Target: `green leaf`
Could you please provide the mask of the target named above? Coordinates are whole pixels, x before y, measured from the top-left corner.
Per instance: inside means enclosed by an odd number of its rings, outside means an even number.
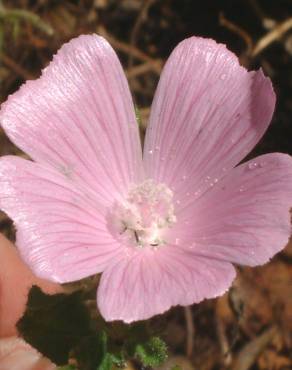
[[[28,300],[25,312],[22,318],[17,322],[17,328],[21,336],[30,344],[45,356],[58,365],[63,365],[68,364],[69,354],[84,338],[92,334],[90,326],[90,315],[82,300],[81,292],[75,292],[71,294],[60,294],[50,295],[43,293],[39,287],[33,286],[29,293]]]
[[[125,362],[124,358],[121,356],[114,355],[110,353],[106,353],[102,361],[98,366],[96,370],[111,370],[115,364],[118,367],[123,367],[123,366]]]
[[[18,22],[22,20],[24,20],[32,24],[32,25],[48,35],[51,36],[55,33],[53,29],[49,24],[44,21],[36,14],[27,10],[18,8],[4,8],[3,6],[2,10],[0,7],[0,18],[7,20],[11,22]]]
[[[102,363],[105,356],[107,352],[107,337],[106,333],[102,331],[102,332],[94,334],[92,336],[85,338],[79,346],[75,349],[73,354],[77,361],[79,367],[83,370],[96,370],[101,363]]]
[[[176,365],[172,367],[171,370],[182,370],[180,366]]]
[[[167,347],[164,341],[163,341],[158,337],[152,337],[152,338],[143,344],[138,344],[136,345],[135,356],[137,358],[141,361],[144,366],[148,366],[153,367],[161,365],[167,358]]]
[[[111,370],[114,364],[113,361],[112,355],[108,353],[104,356],[104,357],[101,363],[100,363],[96,369],[97,370]]]
[[[142,125],[142,120],[140,111],[137,105],[134,105],[135,113],[138,126],[141,127]]]
[[[108,344],[108,338],[106,332],[102,331],[99,333],[95,334],[90,337],[86,338],[78,348],[74,351],[74,355],[77,361],[79,368],[83,370],[111,370],[114,365],[121,366],[125,362],[123,357],[121,353],[114,354],[109,351]]]
[[[17,21],[12,22],[12,34],[14,41],[15,42],[16,42],[19,36],[21,30],[20,29],[20,25],[19,21],[15,20]]]
[[[64,365],[66,366],[59,367],[55,370],[79,370],[73,365]]]
[[[116,354],[110,353],[110,354],[113,364],[117,366],[118,367],[123,367],[125,364],[126,360],[123,352],[119,352],[121,353],[114,353]]]

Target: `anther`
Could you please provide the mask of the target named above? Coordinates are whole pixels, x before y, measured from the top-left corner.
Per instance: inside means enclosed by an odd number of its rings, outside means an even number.
[[[173,192],[164,184],[155,184],[153,180],[146,180],[146,181],[132,188],[129,192],[127,197],[123,200],[115,203],[109,218],[109,228],[119,240],[123,240],[125,243],[140,247],[158,247],[166,243],[166,236],[167,230],[177,221],[174,213],[173,198]]]

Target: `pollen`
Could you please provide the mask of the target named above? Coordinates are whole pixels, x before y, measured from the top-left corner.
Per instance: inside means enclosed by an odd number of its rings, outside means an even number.
[[[146,247],[155,248],[159,247],[166,243],[166,238],[167,230],[172,227],[176,220],[175,212],[173,202],[173,193],[166,185],[161,183],[157,184],[152,180],[147,180],[142,183],[132,188],[124,200],[115,202],[109,218],[109,225],[111,230],[115,237],[128,245],[130,245],[142,248]]]

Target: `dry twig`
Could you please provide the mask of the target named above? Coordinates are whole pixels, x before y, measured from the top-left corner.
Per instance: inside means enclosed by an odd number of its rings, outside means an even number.
[[[149,9],[153,4],[156,0],[144,0],[141,7],[137,17],[134,25],[133,28],[130,39],[130,45],[132,49],[136,46],[136,44],[139,32],[142,25],[145,21],[147,18],[148,13]],[[133,65],[133,55],[131,52],[129,55],[128,64],[128,68],[131,68]]]
[[[106,31],[104,27],[100,26],[98,28],[98,33],[106,38],[111,44],[114,48],[124,53],[129,55],[131,54],[136,58],[144,62],[149,63],[149,66],[151,66],[151,70],[159,75],[161,71],[162,67],[162,61],[158,59],[154,59],[150,57],[146,54],[135,47],[133,47],[128,44],[116,39],[115,37],[111,35]]]
[[[224,365],[228,366],[232,363],[232,358],[231,347],[228,341],[225,330],[225,326],[222,319],[217,315],[216,318],[216,328],[217,334],[219,341],[223,358]]]
[[[225,17],[221,12],[219,16],[219,21],[220,25],[224,26],[232,32],[236,34],[244,41],[246,45],[246,49],[244,55],[249,58],[254,58],[273,43],[280,40],[284,36],[286,32],[292,29],[292,17],[286,20],[279,24],[275,23],[274,27],[254,44],[249,34],[243,29],[239,26],[227,19]]]
[[[186,324],[186,334],[187,332],[186,341],[186,356],[189,358],[191,358],[193,352],[194,342],[194,331],[195,333],[193,319],[192,313],[191,306],[186,306],[188,307],[184,307],[184,312]]]
[[[238,355],[233,363],[232,370],[248,370],[253,365],[257,358],[265,348],[272,340],[277,333],[277,328],[274,326],[272,326],[261,334],[261,335],[252,340],[247,344],[243,348]]]
[[[14,60],[2,52],[1,54],[0,52],[0,62],[1,62],[7,66],[7,67],[25,80],[34,79],[35,77],[35,76],[16,63]]]
[[[219,24],[224,27],[228,29],[232,32],[236,34],[243,40],[246,45],[245,55],[250,55],[252,51],[253,47],[253,43],[252,39],[248,33],[242,28],[229,20],[225,17],[223,13],[219,13]]]
[[[126,70],[126,74],[129,79],[141,75],[150,71],[153,71],[153,63],[155,63],[155,61],[150,63],[148,62],[132,67]],[[161,62],[159,61],[157,61],[157,66],[159,70],[161,67]]]
[[[262,25],[265,29],[269,30],[274,27],[276,23],[275,20],[267,16],[266,14],[257,1],[258,0],[249,0],[251,7],[256,15],[258,16],[262,23]]]
[[[274,42],[280,40],[288,30],[292,29],[292,18],[289,18],[283,22],[279,24],[278,24],[269,32],[258,41],[254,47],[251,54],[252,57],[255,57]]]

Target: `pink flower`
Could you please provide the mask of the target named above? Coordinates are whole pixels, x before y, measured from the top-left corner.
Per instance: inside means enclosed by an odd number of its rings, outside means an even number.
[[[26,343],[21,339],[16,337],[9,337],[0,339],[0,369],[3,370],[55,370],[56,366],[47,359],[43,357],[34,349]]]
[[[11,156],[3,157],[0,162],[0,206],[14,221],[17,228],[17,244],[23,258],[38,276],[62,283],[76,280],[102,272],[97,298],[99,309],[106,320],[121,320],[128,322],[144,319],[163,312],[175,305],[186,305],[223,294],[230,286],[235,276],[234,264],[254,266],[265,263],[287,243],[290,233],[289,209],[292,204],[292,159],[287,155],[275,153],[265,155],[235,167],[251,150],[264,134],[274,113],[275,97],[270,81],[260,72],[248,72],[238,64],[237,58],[223,46],[211,40],[193,37],[180,43],[169,58],[161,77],[153,104],[142,157],[139,135],[132,101],[123,71],[115,53],[103,38],[94,35],[79,37],[64,45],[38,80],[28,82],[4,104],[1,113],[1,123],[11,140],[29,155],[33,161]]]

